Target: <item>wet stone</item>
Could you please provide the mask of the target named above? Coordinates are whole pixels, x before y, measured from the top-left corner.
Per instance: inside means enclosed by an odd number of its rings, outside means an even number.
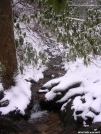
[[[77,116],[78,115],[82,113],[84,111],[76,111]]]
[[[82,103],[85,103],[86,102],[84,98],[81,98]]]
[[[2,91],[0,91],[0,101],[4,96],[4,92]]]
[[[86,121],[87,124],[92,124],[93,118],[91,117],[86,116],[87,120]]]
[[[84,124],[83,123],[83,118],[80,116],[77,117],[77,122],[80,123]]]
[[[90,108],[90,111],[97,115],[101,114],[100,113],[100,112],[95,111],[93,108]]]
[[[71,106],[73,101],[72,99],[65,107],[65,110],[61,111],[60,112],[60,118],[64,125],[66,126],[70,126],[73,125],[71,126],[75,125],[75,123],[73,115],[74,110],[71,110]]]
[[[6,101],[0,102],[0,107],[4,107],[8,106],[9,102],[9,100],[4,100]]]

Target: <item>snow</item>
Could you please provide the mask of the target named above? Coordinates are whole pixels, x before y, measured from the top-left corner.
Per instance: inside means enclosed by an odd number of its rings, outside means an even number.
[[[41,93],[45,92],[49,92],[49,90],[48,89],[42,90],[40,89],[39,91],[40,93],[43,92]]]
[[[22,77],[22,75],[21,77],[20,75],[16,77],[16,82],[17,80],[16,86],[13,86],[9,89],[5,91],[4,92],[5,95],[3,99],[1,100],[0,101],[1,102],[3,102],[7,100],[9,101],[9,105],[5,107],[1,107],[0,109],[0,113],[1,111],[3,115],[7,114],[11,111],[16,110],[20,110],[20,113],[24,115],[25,113],[25,111],[24,111],[27,107],[27,106],[30,102],[31,96],[30,85],[31,85],[30,83],[25,81]]]
[[[45,66],[41,67],[38,69],[35,67],[34,68],[31,66],[27,66],[27,67],[22,76],[26,79],[29,80],[33,80],[37,82],[40,80],[38,79],[43,79],[44,77],[43,73],[47,68]]]
[[[63,107],[62,105],[61,110],[64,110],[66,105],[68,105],[68,100],[71,99],[72,96],[76,96],[73,101],[73,103],[71,107],[71,109],[74,109],[74,111],[73,115],[75,120],[77,120],[77,117],[80,116],[85,120],[87,120],[87,117],[91,117],[93,119],[93,123],[96,122],[101,122],[101,68],[99,68],[92,63],[90,65],[86,66],[83,65],[83,63],[82,59],[79,59],[75,62],[69,62],[69,63],[64,65],[64,66],[67,71],[67,73],[63,76],[62,77],[53,79],[44,84],[43,87],[47,89],[48,92],[46,92],[45,97],[48,101],[52,100],[57,96],[58,92],[59,94],[65,91],[66,91],[66,94],[59,100],[56,102],[64,102]],[[72,88],[72,85],[78,84],[79,82],[80,86],[78,87]],[[76,112],[77,111],[82,111],[81,114],[77,115]],[[100,57],[94,61],[95,62],[100,59]],[[51,86],[52,88],[49,92],[48,90]],[[41,93],[43,89],[41,89]],[[85,100],[85,102],[82,101]],[[68,88],[71,87],[70,89]]]

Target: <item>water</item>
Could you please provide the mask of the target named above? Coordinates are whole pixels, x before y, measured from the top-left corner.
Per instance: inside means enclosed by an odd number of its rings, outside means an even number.
[[[40,117],[41,119],[44,115],[48,114],[48,111],[44,110],[46,111],[42,111],[40,105],[39,106],[39,101],[38,100],[34,100],[33,107],[31,111],[31,113],[30,117],[29,122],[32,123],[38,120],[40,120]]]

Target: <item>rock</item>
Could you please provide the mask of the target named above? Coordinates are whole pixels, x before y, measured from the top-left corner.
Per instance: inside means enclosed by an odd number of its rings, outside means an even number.
[[[86,119],[86,123],[90,125],[91,123],[92,125],[93,119],[94,118],[87,116],[86,116],[87,120]]]
[[[6,101],[0,102],[0,107],[5,107],[9,105],[9,100],[4,100]]]
[[[59,111],[62,105],[61,103],[55,103],[57,102],[53,100],[49,101],[44,100],[40,100],[39,104],[40,104],[42,110],[55,111]]]
[[[52,75],[50,74],[45,74],[44,77],[47,77],[52,78]]]
[[[101,114],[99,113],[101,112],[94,111],[96,110],[90,107],[90,111],[97,115]]]
[[[25,114],[23,115],[17,107],[15,110],[14,110],[10,112],[9,113],[8,115],[10,115],[8,116],[15,120],[20,120],[21,119],[28,120],[30,118],[32,107],[33,109],[33,103],[32,98],[30,102],[30,103],[25,110]]]
[[[23,116],[20,112],[20,110],[16,110],[18,109],[14,110],[9,113],[10,117],[12,117],[14,119],[18,120],[22,118],[23,118]]]
[[[0,91],[0,101],[4,96],[4,92],[2,91]]]
[[[28,79],[30,80],[26,79],[24,79],[28,82],[30,82],[34,84],[38,84],[37,83],[34,79]]]
[[[58,94],[58,91],[56,97],[52,100],[51,101],[47,101],[43,95],[42,97],[39,101],[40,104],[42,109],[45,110],[47,110],[52,111],[52,110],[56,111],[60,110],[61,107],[63,103],[64,103],[66,102],[61,103],[57,103],[57,101],[61,99],[67,92],[69,89],[79,87],[81,84],[81,82],[79,82],[73,85],[68,88],[67,89],[67,90],[61,92],[61,94]],[[49,91],[54,87],[58,85],[60,83],[55,83],[51,85],[48,89]],[[43,86],[41,89],[43,90],[48,88]],[[39,94],[42,94],[42,92],[39,92]],[[72,99],[74,97],[73,95]]]
[[[78,115],[82,113],[84,111],[76,111],[77,116]]]
[[[33,100],[31,99],[30,103],[27,107],[25,111],[24,119],[27,120],[30,118],[32,107],[33,109]]]
[[[86,103],[85,98],[81,98],[82,103],[85,103],[85,101]]]
[[[73,101],[72,99],[65,107],[66,108],[62,111],[60,111],[60,119],[64,124],[66,126],[74,125],[75,123],[73,115],[74,110],[71,110],[71,106]]]
[[[97,97],[93,97],[93,100],[97,99],[95,98]]]
[[[54,99],[49,101],[45,99],[45,95],[42,93],[37,93],[39,94],[41,99],[39,99],[39,103],[40,105],[42,110],[55,111],[59,111],[63,103],[59,103],[56,101],[60,100],[61,96],[61,94],[58,94]]]
[[[77,117],[77,122],[83,124],[83,118],[80,116]]]
[[[100,133],[99,134],[101,133],[101,122],[97,122],[99,123],[94,123],[92,124],[88,127],[81,127],[79,131],[84,132],[82,131],[86,131],[87,133],[87,131],[91,133],[95,133],[93,134],[98,133],[96,134]]]

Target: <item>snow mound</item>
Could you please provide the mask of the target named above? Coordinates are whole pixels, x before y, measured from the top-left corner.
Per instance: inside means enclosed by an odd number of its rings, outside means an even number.
[[[70,63],[69,66],[65,64],[65,68],[68,70],[67,73],[63,76],[62,77],[51,80],[42,86],[44,87],[41,91],[42,93],[42,90],[47,89],[48,92],[45,95],[46,100],[50,101],[54,99],[58,94],[58,93],[60,94],[65,91],[65,94],[57,101],[58,103],[60,102],[64,103],[61,109],[62,111],[68,103],[68,100],[75,96],[76,96],[73,101],[73,103],[71,107],[71,109],[74,109],[74,113],[73,115],[75,120],[77,120],[78,115],[76,113],[78,112],[76,111],[82,111],[79,115],[80,116],[85,120],[87,120],[88,117],[91,117],[93,120],[93,122],[101,122],[101,68],[99,68],[93,64],[92,63],[88,66],[87,67],[83,65],[82,60],[78,59],[77,62],[73,63]],[[79,86],[75,87],[72,86],[77,84],[79,84]],[[51,89],[49,92],[48,89]]]
[[[12,111],[16,110],[20,110],[20,113],[24,115],[25,113],[25,109],[26,109],[28,104],[30,103],[31,95],[30,87],[30,83],[25,81],[22,77],[23,76],[19,75],[16,77],[17,84],[16,82],[16,86],[13,86],[9,89],[5,91],[4,90],[4,95],[5,95],[3,99],[1,101],[0,99],[0,103],[1,103],[7,100],[9,101],[9,104],[5,107],[0,107],[0,111],[3,115],[7,114]]]

